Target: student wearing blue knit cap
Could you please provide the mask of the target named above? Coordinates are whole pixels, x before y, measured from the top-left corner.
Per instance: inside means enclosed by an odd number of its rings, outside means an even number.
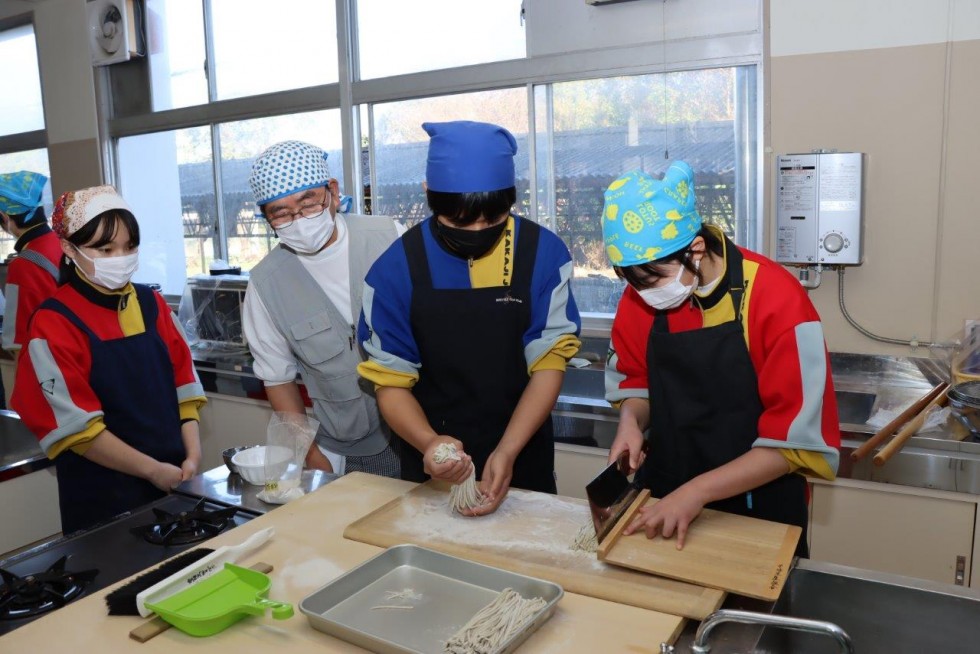
[[[42,203],[42,194],[48,180],[43,174],[29,171],[0,174],[0,227],[17,239],[13,249],[18,253],[9,266],[5,291],[6,303],[3,319],[2,345],[4,349],[19,350],[27,339],[28,322],[35,309],[57,289],[58,271],[62,252],[59,240],[49,227]]]
[[[469,512],[477,516],[495,511],[511,486],[555,493],[553,433],[550,414],[558,395],[567,361],[579,350],[580,318],[568,285],[573,263],[563,242],[550,231],[511,213],[516,197],[514,160],[517,144],[512,134],[500,126],[477,122],[424,123],[423,128],[430,136],[425,185],[431,216],[408,231],[379,258],[367,275],[359,336],[370,358],[357,368],[362,376],[376,385],[379,405],[385,420],[402,439],[402,478],[421,482],[428,476],[458,483],[466,479],[473,465],[487,502]],[[460,461],[434,462],[435,448],[449,442],[463,455]]]

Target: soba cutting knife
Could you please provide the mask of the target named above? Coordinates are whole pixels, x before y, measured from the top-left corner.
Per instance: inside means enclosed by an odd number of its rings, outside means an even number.
[[[641,490],[639,485],[629,480],[629,450],[621,453],[617,460],[608,466],[585,487],[598,543],[602,542],[633,502]]]

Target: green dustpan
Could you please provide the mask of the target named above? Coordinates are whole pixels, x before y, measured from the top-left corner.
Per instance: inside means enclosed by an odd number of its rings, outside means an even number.
[[[147,603],[147,607],[173,626],[192,636],[209,636],[217,633],[249,615],[262,615],[270,608],[274,619],[285,619],[293,616],[293,608],[291,604],[264,599],[271,585],[271,579],[263,573],[225,562],[223,570],[159,602]]]

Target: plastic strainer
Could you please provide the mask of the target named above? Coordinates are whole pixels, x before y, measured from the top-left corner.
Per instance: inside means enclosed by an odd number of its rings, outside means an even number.
[[[208,636],[216,634],[249,615],[263,615],[267,609],[271,609],[273,619],[288,619],[294,613],[292,604],[265,599],[272,582],[266,574],[225,562],[224,569],[157,603],[148,603],[147,607],[173,626],[192,636]]]

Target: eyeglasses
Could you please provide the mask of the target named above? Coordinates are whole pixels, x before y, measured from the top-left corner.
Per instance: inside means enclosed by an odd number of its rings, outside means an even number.
[[[292,211],[286,208],[278,209],[269,216],[269,221],[273,228],[278,229],[289,227],[298,218],[312,218],[321,214],[327,205],[329,200],[329,195],[325,190],[323,200],[315,203],[307,204],[301,204],[298,210]]]

